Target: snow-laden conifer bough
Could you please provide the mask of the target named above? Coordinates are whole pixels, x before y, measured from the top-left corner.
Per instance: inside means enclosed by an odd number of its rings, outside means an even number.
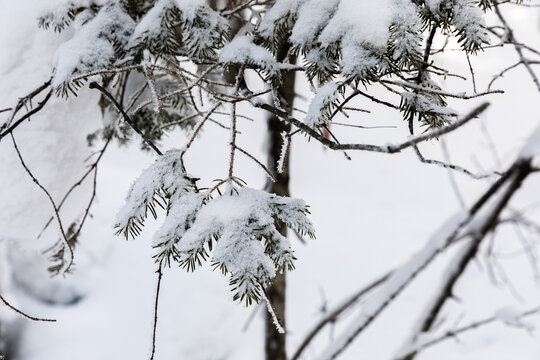
[[[154,236],[155,259],[158,269],[152,352],[154,358],[159,294],[163,267],[175,264],[191,272],[207,260],[229,278],[233,298],[248,305],[264,301],[280,334],[286,332],[265,293],[277,273],[294,269],[295,256],[291,242],[278,231],[282,223],[302,236],[314,237],[316,227],[309,221],[309,208],[303,200],[272,194],[249,187],[235,170],[235,158],[239,153],[250,158],[273,182],[286,165],[292,139],[300,133],[335,151],[362,151],[392,154],[412,149],[420,160],[478,179],[483,178],[493,182],[473,205],[447,222],[418,254],[345,301],[314,327],[291,358],[297,359],[326,324],[337,321],[345,310],[362,301],[362,314],[320,355],[321,360],[336,359],[437,256],[458,243],[465,243],[448,270],[425,313],[396,358],[409,360],[422,350],[458,333],[499,320],[517,324],[522,317],[538,313],[537,308],[524,312],[504,312],[464,328],[451,330],[441,337],[429,336],[436,319],[471,260],[475,257],[485,236],[496,228],[507,205],[527,177],[539,171],[534,159],[539,155],[540,129],[535,132],[514,163],[506,169],[479,174],[445,161],[424,158],[418,146],[446,135],[476,119],[490,104],[473,102],[480,97],[494,98],[503,91],[491,89],[493,83],[515,67],[523,66],[540,92],[540,85],[533,65],[540,64],[540,52],[519,41],[504,16],[502,5],[493,0],[279,0],[275,1],[131,0],[59,0],[39,18],[39,26],[59,32],[72,28],[72,36],[57,49],[53,76],[21,99],[12,108],[1,110],[0,142],[10,134],[24,170],[50,199],[55,215],[44,227],[57,220],[62,240],[50,251],[52,272],[67,273],[76,256],[75,246],[95,197],[98,163],[111,142],[125,143],[134,137],[140,140],[142,148],[156,153],[156,160],[133,183],[116,218],[116,233],[127,238],[137,238],[150,214],[155,219],[164,208],[164,221]],[[103,127],[88,136],[90,144],[103,143],[98,157],[83,177],[56,202],[27,166],[15,140],[15,130],[24,132],[25,121],[43,108],[54,94],[69,99],[87,84],[101,93],[100,105],[104,115]],[[466,78],[438,65],[450,40],[459,45],[459,50],[468,56],[493,46],[513,46],[520,61],[496,74],[486,90],[477,92],[474,71],[470,66],[474,92],[468,95],[460,89],[443,88],[440,81],[447,77]],[[342,143],[329,128],[341,114],[353,121],[355,111],[372,112],[381,105],[401,113],[411,136],[396,144]],[[290,126],[291,130],[281,133],[281,154],[275,170],[238,145],[237,122],[251,117],[238,111],[240,102],[268,112]],[[189,173],[189,162],[183,159],[207,123],[215,123],[228,131],[229,172],[217,175],[213,183]],[[292,114],[292,105],[284,102],[278,91],[285,75],[292,72],[304,72],[314,93],[304,116]],[[69,226],[63,223],[59,213],[66,199],[88,176],[93,175],[93,193],[81,220]],[[164,135],[178,128],[188,133],[186,143],[179,149],[159,150]],[[494,12],[497,24],[486,24],[485,12]],[[221,124],[214,115],[228,113],[230,124]],[[362,108],[348,105],[359,98],[369,100]],[[298,64],[285,61],[282,52],[298,57]],[[437,49],[434,39],[442,35],[448,40]],[[453,99],[460,109],[450,109],[446,100]],[[25,315],[0,296],[5,305]],[[414,135],[419,126],[425,131],[420,135]]]

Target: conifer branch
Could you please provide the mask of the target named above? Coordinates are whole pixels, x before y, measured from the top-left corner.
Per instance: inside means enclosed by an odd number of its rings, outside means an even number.
[[[289,115],[284,111],[262,101],[257,101],[252,105],[272,113],[287,122],[295,126],[313,138],[329,148],[333,150],[354,150],[374,152],[385,153],[391,154],[400,152],[419,143],[438,138],[451,132],[459,128],[464,125],[487,109],[489,103],[484,103],[478,106],[462,118],[451,124],[441,128],[413,137],[408,140],[401,143],[381,146],[366,144],[340,144],[326,138],[318,132],[297,119]]]

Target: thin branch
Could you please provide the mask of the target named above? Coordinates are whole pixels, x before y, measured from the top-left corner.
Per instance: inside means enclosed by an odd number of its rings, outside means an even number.
[[[163,275],[161,267],[161,264],[159,264],[159,267],[157,272],[158,276],[155,295],[154,312],[153,326],[152,341],[152,350],[150,360],[153,360],[155,355],[156,349],[156,342],[157,330],[158,316],[159,298],[160,294],[161,284],[162,277]]]
[[[390,126],[392,125],[384,126],[366,126],[351,124],[336,122],[334,121],[330,124],[332,125],[336,125],[340,126],[357,128],[364,129],[394,129],[398,127],[396,126]]]
[[[113,96],[104,88],[96,82],[91,82],[88,87],[92,89],[97,89],[106,97],[110,100],[121,114],[126,122],[131,126],[133,130],[139,134],[147,145],[151,148],[159,155],[163,154],[144,134],[134,123],[129,116],[124,110]]]
[[[231,125],[231,129],[230,152],[230,157],[228,174],[229,178],[233,177],[234,164],[235,158],[236,142],[237,131],[236,130],[237,124],[236,113],[237,109],[236,107],[236,103],[232,103],[231,106],[230,119]]]
[[[538,90],[540,91],[540,82],[537,77],[535,73],[532,69],[530,65],[530,61],[524,56],[523,52],[522,47],[518,46],[514,43],[514,48],[520,59],[520,61],[525,67],[527,71],[531,77]],[[503,25],[505,29],[505,35],[509,43],[513,43],[517,42],[514,35],[513,31],[500,11],[498,3],[495,1],[493,4],[495,12],[497,16]]]
[[[434,325],[437,318],[447,300],[453,297],[454,293],[454,288],[458,281],[464,274],[468,266],[476,256],[479,250],[481,244],[486,235],[498,225],[497,221],[501,213],[506,207],[508,203],[515,193],[520,187],[525,178],[530,174],[530,161],[517,161],[509,171],[512,175],[507,177],[509,184],[504,188],[503,192],[498,200],[481,219],[479,223],[474,225],[474,229],[471,241],[459,252],[446,271],[438,291],[430,304],[423,313],[418,328],[413,332],[412,341],[413,344],[421,334],[428,332]],[[413,360],[418,352],[411,352],[399,360]]]
[[[454,330],[448,330],[442,335],[424,342],[409,350],[411,352],[417,352],[421,351],[438,344],[451,338],[455,338],[459,335],[468,331],[477,329],[484,326],[491,324],[497,321],[500,321],[500,317],[494,316],[478,321],[474,322],[470,324]],[[537,307],[519,314],[516,318],[522,318],[531,316],[540,313],[540,307]]]
[[[336,322],[341,314],[358,302],[360,298],[385,282],[389,277],[391,273],[387,273],[387,274],[379,278],[368,285],[362,288],[347,299],[334,309],[327,314],[315,324],[310,332],[306,336],[298,348],[292,356],[291,360],[298,360],[303,352],[316,336],[327,324]]]
[[[437,138],[453,131],[464,125],[487,109],[489,103],[484,103],[478,106],[465,116],[451,124],[411,138],[403,143],[386,145],[382,146],[366,144],[339,144],[326,138],[315,130],[293,117],[289,115],[284,111],[261,101],[257,101],[252,105],[265,110],[271,112],[285,121],[297,127],[324,145],[333,150],[356,150],[394,154],[403,150],[425,141]]]
[[[470,57],[468,53],[466,53],[466,57],[471,75],[473,87],[473,91],[476,95],[477,93],[477,91],[475,74],[471,61],[470,62]],[[489,88],[488,89],[489,91]]]
[[[385,296],[380,299],[375,297],[372,304],[363,304],[368,312],[362,314],[358,321],[350,327],[342,338],[335,342],[326,350],[321,359],[328,360],[336,359],[352,342],[359,335],[392,303],[413,280],[433,262],[436,257],[445,251],[458,240],[468,236],[481,237],[496,225],[499,214],[505,207],[510,199],[516,192],[525,178],[530,174],[530,158],[520,158],[511,166],[509,170],[492,185],[465,214],[453,220],[451,224],[444,227],[444,233],[438,235],[429,242],[420,253],[414,256],[402,266],[395,270],[381,291]],[[488,201],[501,192],[503,192],[486,215],[481,217],[481,221],[476,221],[476,215],[485,208]],[[506,183],[510,183],[504,190],[500,190]],[[438,308],[439,301],[433,309]],[[428,310],[428,314],[433,313]]]
[[[36,185],[45,193],[52,205],[56,218],[58,222],[64,245],[68,249],[69,257],[69,261],[67,266],[63,270],[64,275],[70,269],[73,264],[74,259],[74,255],[72,247],[70,244],[66,234],[59,214],[59,210],[56,204],[48,190],[38,181],[29,169],[24,160],[22,156],[15,140],[14,136],[11,132],[10,134],[15,150],[23,167],[27,173],[31,178]]]
[[[0,133],[0,142],[6,135],[10,134],[24,121],[41,110],[49,100],[50,99],[52,94],[52,90],[50,90],[46,95],[42,101],[38,103],[38,106],[34,108],[27,113],[19,119],[16,121],[4,131]],[[9,120],[8,123],[10,122]]]
[[[194,130],[182,153],[181,157],[183,157],[184,153],[190,148],[201,129],[206,122],[210,117],[222,104],[221,102],[218,102],[208,111],[203,119],[196,125]]]
[[[84,182],[84,181],[94,170],[94,184],[92,198],[90,204],[91,204],[95,196],[96,184],[97,166],[109,144],[112,139],[108,139],[105,144],[103,148],[99,151],[99,155],[95,162],[91,164],[89,168],[77,182],[72,185],[64,195],[61,200],[58,204],[58,210],[60,210],[65,202],[73,191]],[[54,219],[55,218],[51,216],[40,232],[37,237],[39,239],[43,233]],[[84,217],[85,218],[89,211],[89,207],[88,207]],[[80,232],[78,230],[77,234]]]
[[[256,158],[248,152],[240,147],[236,145],[235,144],[235,148],[258,164],[265,172],[270,178],[273,182],[276,182],[277,180],[267,167]]]
[[[0,294],[0,300],[8,307],[12,310],[26,318],[33,321],[44,322],[55,322],[58,320],[52,319],[40,318],[29,315],[15,307],[11,304]]]
[[[435,89],[433,88],[428,88],[418,85],[401,81],[385,80],[381,80],[382,83],[392,84],[406,88],[408,88],[422,92],[429,93],[442,96],[449,97],[466,100],[493,94],[502,94],[505,92],[502,90],[488,90],[483,92],[477,93],[470,95],[463,93],[453,93]]]

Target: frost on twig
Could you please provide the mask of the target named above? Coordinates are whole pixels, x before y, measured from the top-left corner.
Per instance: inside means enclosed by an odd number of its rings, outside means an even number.
[[[316,94],[310,104],[304,123],[311,128],[326,125],[330,120],[331,114],[332,116],[333,105],[337,98],[340,85],[334,82],[329,82],[318,89]]]
[[[285,334],[286,332],[282,325],[281,324],[271,304],[264,291],[263,290],[262,295],[263,299],[266,305],[267,310],[269,313],[275,326],[277,331],[281,334]]]
[[[282,131],[282,144],[280,152],[280,156],[277,163],[277,172],[281,174],[282,172],[283,174],[284,165],[287,160],[289,148],[290,146],[290,137],[288,133],[284,131],[283,133]]]

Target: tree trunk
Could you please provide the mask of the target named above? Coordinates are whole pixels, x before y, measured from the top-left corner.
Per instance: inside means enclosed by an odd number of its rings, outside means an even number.
[[[0,358],[1,360],[3,355],[4,357],[5,353],[5,347],[4,330],[1,322],[0,324]]]
[[[276,182],[269,181],[266,186],[266,191],[282,196],[289,196],[289,166],[288,159],[285,159],[281,175],[276,170],[282,147],[282,131],[290,132],[290,125],[283,122],[278,117],[269,117],[268,122],[268,156],[267,160],[268,168],[273,172]],[[266,311],[265,324],[265,360],[287,360],[285,335],[278,332],[271,316]],[[278,274],[270,287],[266,290],[266,294],[281,324],[285,329],[286,291],[286,272]],[[291,113],[295,96],[295,71],[282,72],[283,84],[278,90],[282,107]],[[289,63],[296,63],[296,58],[288,55],[290,44],[281,48],[276,60],[282,62],[288,57]],[[237,68],[229,68],[223,74],[225,81],[234,84],[236,80]],[[230,23],[231,29],[230,38],[234,37],[242,26],[242,22],[233,17]],[[278,229],[282,235],[286,236],[287,230],[286,226],[280,225]],[[211,6],[216,6],[216,0],[208,0]],[[235,5],[229,1],[227,6],[232,9]]]
[[[15,359],[16,355],[16,350],[19,344],[18,341],[20,337],[20,328],[21,324],[17,325],[15,324],[12,326],[16,328],[10,328],[10,334],[7,333],[5,323],[0,323],[0,360],[10,360]]]
[[[289,163],[287,157],[283,165],[283,171],[281,174],[276,171],[278,161],[280,157],[283,139],[281,133],[290,131],[290,125],[274,116],[268,119],[268,157],[267,161],[268,167],[274,174],[277,181],[273,182],[269,181],[266,187],[266,191],[282,196],[289,196]],[[278,332],[271,316],[266,311],[265,326],[265,356],[266,360],[286,360],[286,336]],[[286,272],[277,275],[272,284],[267,290],[267,296],[283,328],[286,328]],[[282,73],[283,79],[283,85],[278,89],[278,93],[281,99],[282,107],[291,113],[295,96],[295,71],[291,71]],[[284,46],[278,55],[278,61],[283,61],[288,55],[289,46]],[[286,236],[287,230],[286,226],[281,225],[278,229],[283,236]],[[290,63],[295,63],[296,59],[289,56]]]

